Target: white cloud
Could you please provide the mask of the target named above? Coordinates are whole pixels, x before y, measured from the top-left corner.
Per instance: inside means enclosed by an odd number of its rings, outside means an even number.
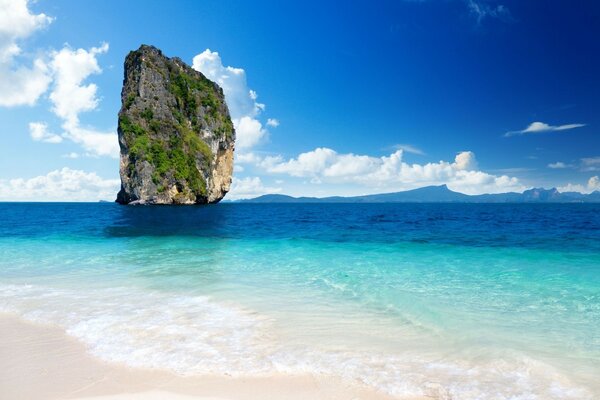
[[[64,137],[82,146],[87,152],[86,154],[92,157],[107,156],[113,158],[119,158],[119,146],[116,132],[111,131],[107,132],[98,131],[93,128],[86,128],[78,126],[69,126],[64,124],[65,131],[63,134]]]
[[[548,168],[553,169],[562,169],[569,168],[572,166],[569,164],[567,164],[563,162],[554,162],[556,163],[551,163],[547,165]]]
[[[48,143],[59,143],[63,140],[61,136],[55,134],[48,131],[48,127],[46,123],[42,122],[30,122],[29,125],[29,130],[31,138],[35,141],[40,141]]]
[[[257,94],[248,88],[246,78],[246,72],[242,69],[229,66],[224,67],[218,52],[213,52],[209,49],[193,57],[192,67],[196,70],[201,72],[208,78],[219,84],[223,90],[225,94],[230,112],[233,118],[240,118],[243,116],[255,116],[259,113],[261,106],[256,103]]]
[[[235,163],[238,164],[256,164],[258,163],[263,159],[251,152],[247,153],[236,153],[235,158]]]
[[[335,166],[338,159],[338,155],[334,150],[327,148],[316,148],[315,150],[303,153],[300,154],[297,158],[289,160],[285,162],[281,162],[268,168],[268,171],[274,173],[285,173],[297,177],[303,177],[324,174],[326,169],[331,165]],[[352,154],[349,154],[345,157],[356,157]],[[355,168],[359,167],[357,162]],[[355,161],[360,161],[357,158]]]
[[[242,69],[229,66],[224,66],[218,53],[208,49],[194,57],[192,67],[220,85],[224,92],[226,101],[236,130],[236,149],[243,151],[249,149],[262,141],[266,136],[268,132],[257,118],[265,108],[264,104],[257,102],[258,94],[247,87],[246,72]],[[273,126],[278,126],[278,121],[269,119],[266,125]],[[276,121],[277,125],[273,125],[269,121]]]
[[[425,154],[422,150],[415,146],[408,144],[397,144],[392,147],[396,150],[402,150],[406,153],[410,153],[420,155],[425,155]]]
[[[34,59],[32,67],[14,66],[14,58],[22,52],[16,41],[26,38],[49,24],[53,19],[43,14],[32,14],[28,8],[28,0],[0,0],[0,106],[33,105],[36,101],[48,88],[52,83],[52,88],[49,96],[52,106],[51,110],[63,121],[61,134],[50,133],[46,122],[31,122],[28,127],[33,140],[59,144],[65,138],[79,144],[89,153],[94,156],[105,156],[118,157],[119,150],[116,132],[104,132],[80,125],[79,115],[83,112],[94,110],[98,107],[97,86],[92,83],[83,83],[90,75],[102,72],[96,57],[108,51],[108,44],[104,43],[99,47],[94,47],[89,50],[79,49],[74,50],[67,46],[59,51],[53,51],[44,56],[48,62],[41,58]]]
[[[600,176],[592,176],[588,181],[586,185],[568,183],[567,185],[557,188],[561,192],[578,192],[582,193],[587,194],[591,193],[595,191],[600,191]]]
[[[553,126],[542,122],[533,122],[526,128],[522,130],[506,132],[504,136],[507,137],[519,135],[548,132],[568,130],[586,126],[586,124],[575,123],[573,124],[566,124],[557,126]]]
[[[17,39],[23,39],[29,36],[36,31],[43,28],[54,20],[42,13],[37,15],[32,14],[28,8],[28,0],[0,0],[0,38],[3,40],[0,43],[0,62],[8,59],[19,53],[20,49],[16,43]]]
[[[393,191],[406,190],[424,186],[446,184],[454,190],[469,194],[492,193],[511,191],[522,191],[526,188],[515,178],[504,175],[498,176],[479,171],[474,153],[467,151],[458,153],[452,163],[444,161],[424,164],[409,164],[402,161],[403,151],[398,150],[387,156],[379,157],[351,154],[340,154],[330,148],[319,148],[303,153],[292,159],[284,160],[280,157],[260,157],[252,153],[241,161],[253,164],[272,174],[286,174],[293,177],[308,178],[311,183],[348,184],[359,185],[381,191]]]
[[[264,185],[259,177],[248,177],[240,179],[234,178],[232,183],[231,190],[226,197],[233,200],[240,199],[251,198],[270,193],[277,193],[281,191],[281,188],[275,187],[266,187]]]
[[[474,153],[470,151],[464,151],[457,154],[455,158],[455,162],[454,164],[456,169],[461,170],[469,171],[477,169],[478,165]]]
[[[0,180],[0,200],[5,201],[85,201],[112,200],[120,187],[120,179],[103,179],[94,172],[87,172],[66,168],[55,170],[43,175],[27,179],[20,178],[7,180]]]
[[[281,124],[280,123],[278,119],[271,118],[268,118],[266,125],[272,127],[277,127]]]
[[[236,153],[236,157],[235,162],[238,164],[249,164],[264,168],[266,169],[271,167],[275,164],[283,162],[284,158],[279,155],[273,156],[268,156],[262,157],[252,152],[248,152],[246,153]]]
[[[42,58],[34,59],[31,66],[16,65],[15,59],[22,51],[17,42],[30,36],[35,32],[42,29],[52,22],[52,18],[42,14],[32,14],[28,8],[28,0],[0,0],[0,106],[8,107],[22,105],[33,105],[42,94],[46,91],[51,79],[46,65]]]
[[[51,79],[48,73],[48,69],[45,63],[40,59],[36,59],[33,64],[32,68],[22,67],[13,70],[5,65],[0,64],[0,106],[10,107],[24,105],[34,105],[40,96],[46,91]]]
[[[53,112],[71,126],[79,124],[78,115],[82,112],[94,110],[98,106],[97,86],[92,83],[86,85],[82,84],[90,75],[102,73],[102,71],[95,56],[108,52],[108,44],[104,43],[99,47],[94,47],[89,50],[79,49],[74,50],[66,46],[58,52],[53,52],[51,66],[54,76],[54,86],[49,97],[53,104]]]
[[[103,72],[98,63],[97,56],[108,51],[108,44],[104,43],[99,47],[94,47],[89,50],[65,47],[59,51],[52,53],[52,60],[50,64],[54,79],[53,86],[49,97],[52,104],[52,111],[63,120],[62,127],[64,131],[62,136],[80,145],[92,156],[109,156],[114,158],[118,157],[119,149],[116,131],[104,132],[91,128],[81,126],[79,115],[83,112],[95,110],[99,102],[97,95],[98,86],[93,83],[85,84],[86,79],[91,75]]]
[[[266,131],[263,128],[261,123],[258,120],[247,116],[242,117],[242,118],[235,120],[236,130],[236,148],[241,149],[248,149],[259,143],[262,138],[266,135]]]

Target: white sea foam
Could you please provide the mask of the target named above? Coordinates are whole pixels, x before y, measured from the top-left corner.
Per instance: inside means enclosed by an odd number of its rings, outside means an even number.
[[[289,342],[272,328],[273,321],[262,315],[231,304],[218,303],[206,297],[129,288],[103,288],[80,290],[52,288],[29,285],[0,285],[0,311],[17,313],[27,320],[60,325],[70,334],[85,343],[92,354],[104,360],[139,367],[166,369],[185,375],[201,374],[262,375],[277,372],[295,374],[307,373],[333,375],[374,387],[392,395],[422,395],[441,400],[458,399],[464,400],[487,399],[501,400],[594,399],[594,394],[590,390],[577,385],[549,365],[519,353],[486,354],[486,349],[481,349],[476,355],[427,353],[401,349],[389,354],[383,352],[331,349]]]

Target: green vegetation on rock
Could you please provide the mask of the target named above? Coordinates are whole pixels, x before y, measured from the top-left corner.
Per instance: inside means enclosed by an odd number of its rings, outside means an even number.
[[[135,100],[135,95],[133,94],[129,94],[126,100],[124,105],[125,107],[125,109],[129,109]]]
[[[140,115],[143,118],[147,121],[148,121],[152,120],[153,116],[153,111],[149,108],[145,108]]]
[[[141,126],[132,122],[127,116],[120,116],[119,125],[122,133],[130,143],[129,150],[129,160],[131,164],[141,161],[146,161],[155,167],[151,178],[156,185],[161,184],[164,191],[163,179],[167,178],[169,174],[177,180],[185,180],[193,191],[202,195],[206,195],[206,183],[196,165],[197,154],[201,154],[201,160],[204,168],[209,168],[211,164],[213,155],[208,145],[198,137],[197,133],[180,125],[176,125],[177,132],[171,136],[167,142],[160,140],[151,140],[146,130]]]
[[[219,111],[219,100],[215,93],[217,89],[211,81],[201,76],[199,77],[191,76],[178,71],[170,71],[170,90],[176,98],[180,110],[174,110],[174,115],[181,124],[184,116],[190,119],[194,128],[198,126],[197,110],[199,105],[197,99],[200,98],[200,105],[208,111],[204,117],[210,119],[208,122],[219,122],[219,127],[215,133],[230,139],[233,135],[233,125],[230,118],[226,118]]]

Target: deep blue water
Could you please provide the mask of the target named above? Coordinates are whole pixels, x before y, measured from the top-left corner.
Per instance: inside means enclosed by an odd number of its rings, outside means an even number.
[[[374,242],[391,243],[410,242],[452,244],[491,247],[518,247],[548,249],[561,249],[582,252],[600,252],[600,204],[236,204],[226,203],[215,206],[197,206],[185,207],[171,206],[123,207],[109,203],[0,203],[0,237],[33,237],[74,236],[111,238],[149,236],[188,236],[230,238],[306,239],[337,242]]]
[[[0,309],[33,321],[57,324],[86,344],[91,353],[106,360],[195,374],[216,373],[238,374],[299,373],[330,374],[375,387],[390,394],[411,394],[460,399],[590,399],[599,397],[600,355],[600,204],[245,204],[227,203],[211,206],[160,206],[126,207],[108,203],[0,203]]]

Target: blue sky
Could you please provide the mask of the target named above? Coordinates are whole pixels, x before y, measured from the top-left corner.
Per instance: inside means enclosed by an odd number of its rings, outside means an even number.
[[[397,191],[433,184],[447,184],[453,189],[467,193],[517,191],[540,186],[587,192],[600,189],[600,40],[600,4],[593,1],[446,1],[334,2],[154,1],[101,2],[0,0],[0,200],[112,200],[119,186],[116,130],[125,55],[143,43],[158,46],[167,56],[178,56],[223,86],[237,127],[236,168],[231,198],[250,197],[269,192],[297,195],[347,195]]]

